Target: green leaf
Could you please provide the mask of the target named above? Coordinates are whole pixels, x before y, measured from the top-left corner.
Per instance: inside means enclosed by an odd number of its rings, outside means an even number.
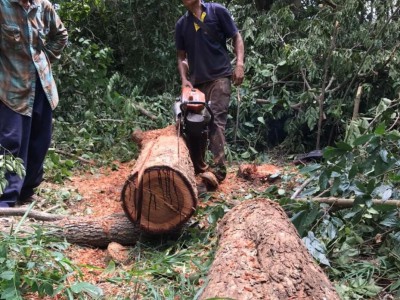
[[[391,198],[392,194],[393,194],[393,190],[391,189],[387,189],[382,195],[382,200],[385,201]]]
[[[103,293],[102,289],[92,284],[84,282],[77,282],[79,283],[74,283],[71,287],[71,291],[76,294],[79,294],[84,292],[89,294],[91,297],[98,298],[102,296],[104,294]]]
[[[357,165],[352,165],[351,169],[349,171],[348,176],[349,180],[351,180],[355,178],[359,171],[359,166]]]
[[[247,151],[243,153],[242,152],[241,157],[244,159],[246,159],[250,157],[252,155]]]
[[[386,127],[384,123],[380,123],[376,128],[374,132],[377,135],[383,135],[385,132]]]
[[[320,263],[325,265],[330,266],[330,264],[329,260],[326,255],[326,249],[325,244],[315,237],[314,233],[311,231],[309,231],[307,236],[302,239],[311,255]]]
[[[400,279],[398,280],[390,285],[389,291],[390,290],[392,292],[397,291],[400,287]]]
[[[383,149],[379,151],[380,156],[383,162],[387,163],[388,161],[388,151],[385,149]]]
[[[397,212],[391,212],[378,224],[384,225],[382,226],[393,227],[397,226],[400,227],[400,221],[397,215]]]
[[[344,151],[349,152],[353,150],[352,146],[347,143],[340,141],[336,143],[337,148]]]
[[[14,288],[16,287],[9,287],[1,291],[0,298],[0,299],[13,300],[21,300],[23,299],[20,294],[21,293]]]
[[[315,172],[315,171],[320,169],[321,167],[321,165],[317,164],[308,164],[310,165],[306,165],[300,169],[301,174],[309,174]]]
[[[372,134],[366,134],[368,135],[363,135],[355,139],[355,141],[353,143],[354,146],[357,146],[362,145],[370,141],[371,139],[374,135]]]
[[[322,190],[326,189],[328,186],[329,181],[330,177],[329,170],[324,170],[321,174],[319,178],[319,184]]]
[[[1,278],[5,280],[11,280],[13,279],[15,275],[14,272],[10,271],[4,271],[6,272],[2,272],[0,275],[0,279]]]
[[[264,125],[265,125],[265,121],[264,117],[260,116],[262,117],[258,117],[257,120]]]
[[[323,156],[326,160],[330,160],[342,155],[346,152],[341,149],[329,146],[325,148],[323,152]]]

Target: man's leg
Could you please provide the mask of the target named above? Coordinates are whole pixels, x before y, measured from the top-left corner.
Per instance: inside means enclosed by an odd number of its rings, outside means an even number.
[[[213,172],[216,176],[219,182],[221,182],[225,179],[226,175],[225,154],[224,150],[225,144],[225,129],[226,125],[231,92],[231,83],[230,78],[221,78],[209,83],[203,84],[198,88],[203,91],[209,104],[214,116],[214,122],[210,126],[209,141],[210,139],[209,148],[213,156],[214,165],[213,168]]]
[[[9,151],[8,152],[0,148],[1,154],[11,154],[15,157],[18,157],[22,159],[26,168],[28,141],[29,133],[30,135],[31,118],[27,116],[24,116],[13,111],[1,102],[0,103],[0,142],[1,146]],[[2,206],[14,206],[19,196],[24,180],[24,178],[20,178],[17,174],[8,172],[6,175],[6,180],[8,181],[8,185],[0,199]]]
[[[30,132],[27,156],[26,171],[26,176],[22,188],[19,200],[22,202],[34,194],[34,188],[39,186],[43,179],[43,166],[46,155],[51,142],[52,128],[52,110],[48,101],[47,97],[44,92],[38,77],[36,85],[36,90],[32,118],[31,132]]]

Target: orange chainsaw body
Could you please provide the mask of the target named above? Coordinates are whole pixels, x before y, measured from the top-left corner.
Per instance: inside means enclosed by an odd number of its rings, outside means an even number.
[[[188,110],[191,111],[198,113],[205,107],[206,102],[204,93],[197,89],[188,87],[183,87],[182,90],[181,99],[182,103],[185,103]],[[190,102],[195,102],[191,104]]]

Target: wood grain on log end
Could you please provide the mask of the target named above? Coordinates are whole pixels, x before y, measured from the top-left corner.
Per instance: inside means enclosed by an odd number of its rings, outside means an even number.
[[[139,224],[141,229],[149,233],[155,233],[155,234],[171,232],[183,226],[193,214],[196,207],[197,199],[194,193],[192,186],[184,176],[175,170],[164,167],[160,168],[152,167],[144,172],[141,183],[139,185],[137,174],[132,175],[126,183],[122,192],[122,201],[124,210],[128,217],[134,222]]]

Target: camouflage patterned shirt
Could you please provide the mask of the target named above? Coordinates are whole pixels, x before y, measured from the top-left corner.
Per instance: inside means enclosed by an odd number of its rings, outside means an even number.
[[[56,86],[51,69],[51,62],[58,59],[68,40],[67,31],[57,14],[52,4],[47,0],[31,0],[29,8],[25,9],[18,0],[0,0],[0,100],[11,109],[23,115],[31,116],[35,93],[36,81],[39,77],[50,104],[53,110],[57,105],[59,100]]]

